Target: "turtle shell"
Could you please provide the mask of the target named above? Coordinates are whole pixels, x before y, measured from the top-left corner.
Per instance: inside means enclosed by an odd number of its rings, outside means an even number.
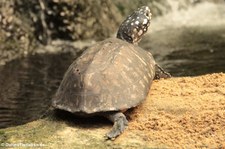
[[[115,111],[121,111],[136,106],[145,100],[153,80],[155,73],[155,62],[150,52],[148,52],[137,46],[116,38],[109,38],[90,47],[78,58],[70,65],[53,99],[53,105],[55,108],[65,110],[74,113],[85,113],[90,114],[98,112]]]

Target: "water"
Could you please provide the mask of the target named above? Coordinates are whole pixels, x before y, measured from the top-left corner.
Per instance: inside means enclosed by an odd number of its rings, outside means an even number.
[[[152,29],[149,34],[145,36],[143,40],[140,44],[141,47],[152,52],[157,62],[164,68],[174,76],[193,76],[206,74],[216,72],[225,72],[225,25],[224,21],[225,15],[225,7],[211,4],[205,4],[187,10],[183,12],[169,14],[152,22]],[[45,114],[51,103],[51,99],[59,85],[65,72],[68,67],[76,57],[72,54],[68,53],[62,54],[46,54],[29,56],[25,58],[15,60],[8,63],[4,66],[0,66],[0,128],[3,128],[23,124],[40,118]]]
[[[0,128],[8,127],[26,123],[33,120],[40,118],[46,111],[49,108],[51,99],[60,83],[63,75],[67,68],[73,60],[74,56],[70,54],[59,54],[57,55],[40,55],[30,56],[25,58],[12,61],[3,67],[0,68]]]
[[[225,72],[225,26],[206,26],[204,27],[192,27],[172,28],[159,31],[153,33],[147,38],[143,40],[142,45],[144,49],[148,49],[153,53],[156,60],[161,65],[174,76],[193,76],[202,75],[206,74],[211,73]]]

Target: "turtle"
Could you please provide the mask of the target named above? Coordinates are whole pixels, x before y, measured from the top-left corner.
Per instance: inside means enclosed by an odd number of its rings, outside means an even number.
[[[137,44],[145,33],[146,33],[150,25],[151,13],[148,6],[142,6],[136,10],[123,21],[118,30],[116,37],[108,38],[93,45],[88,48],[71,64],[66,72],[52,101],[52,106],[56,109],[64,110],[79,116],[88,116],[99,115],[107,118],[114,123],[111,130],[106,134],[106,138],[112,140],[119,136],[125,129],[128,125],[128,121],[124,113],[127,110],[137,106],[145,100],[155,76],[156,68],[160,68],[160,72],[169,76],[161,67],[157,65],[151,53],[141,48]]]

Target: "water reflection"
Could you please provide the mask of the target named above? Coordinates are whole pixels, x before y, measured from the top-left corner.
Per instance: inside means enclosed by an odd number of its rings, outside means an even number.
[[[68,66],[75,57],[70,54],[61,54],[59,55],[39,55],[31,56],[18,60],[13,61],[9,63],[5,66],[0,68],[0,128],[22,124],[33,120],[38,118],[44,114],[49,107],[51,98],[58,86],[61,80],[64,73]]]

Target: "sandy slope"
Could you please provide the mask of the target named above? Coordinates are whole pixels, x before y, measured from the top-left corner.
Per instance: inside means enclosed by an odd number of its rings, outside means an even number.
[[[221,146],[225,147],[225,74],[219,73],[221,74],[215,74],[196,77],[174,78],[166,80],[155,81],[153,85],[150,93],[146,102],[134,110],[132,115],[129,129],[131,130],[136,129],[143,130],[147,140],[157,142],[162,145],[173,147],[178,147],[185,146],[191,148],[204,146],[210,148],[215,148]]]

